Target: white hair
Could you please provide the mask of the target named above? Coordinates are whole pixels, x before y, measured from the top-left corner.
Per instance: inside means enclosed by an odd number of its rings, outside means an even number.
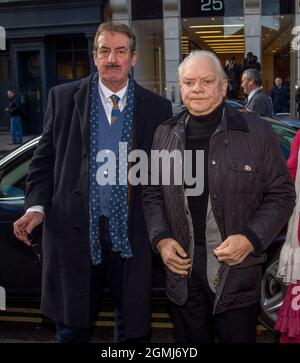
[[[218,57],[212,52],[204,50],[195,50],[197,51],[192,51],[181,63],[178,68],[178,75],[179,81],[181,80],[183,71],[186,64],[188,62],[193,58],[198,57],[206,57],[210,59],[213,63],[216,71],[221,82],[225,79],[226,79],[226,75],[224,71],[221,63]]]

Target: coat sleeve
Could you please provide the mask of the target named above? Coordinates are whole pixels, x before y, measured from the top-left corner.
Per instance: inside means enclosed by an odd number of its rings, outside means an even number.
[[[46,209],[51,201],[53,189],[53,180],[54,168],[55,152],[53,142],[53,127],[55,108],[53,90],[50,90],[48,97],[48,105],[44,120],[43,133],[38,145],[34,153],[33,158],[30,164],[29,171],[26,181],[25,209],[38,204]]]
[[[262,171],[263,189],[260,207],[256,211],[252,218],[249,222],[246,229],[242,234],[246,235],[253,245],[256,251],[264,251],[278,235],[291,216],[295,203],[295,192],[285,160],[282,154],[277,140],[272,130],[271,126],[267,124],[265,128],[266,132],[264,147],[264,157],[262,167]]]
[[[161,185],[155,185],[151,184],[157,174],[151,170],[151,162],[149,162],[149,174],[148,185],[144,185],[142,188],[142,204],[145,220],[150,242],[154,252],[157,252],[156,247],[157,243],[161,240],[165,238],[173,238],[170,225],[169,225],[165,208],[164,204],[164,200],[163,193]],[[158,150],[158,140],[160,137],[162,126],[159,126],[155,132],[152,146],[152,150]]]

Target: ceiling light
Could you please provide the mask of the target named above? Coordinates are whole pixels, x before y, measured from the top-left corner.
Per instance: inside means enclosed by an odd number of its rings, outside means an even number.
[[[209,28],[226,27],[244,27],[244,24],[218,24],[220,25],[216,24],[212,24],[214,25],[202,25],[188,26],[191,28]]]
[[[204,39],[204,42],[208,43],[219,42],[237,42],[244,43],[244,40],[242,39],[221,39],[223,40],[219,39]]]
[[[194,33],[199,34],[213,34],[220,33],[223,31],[219,30],[209,30],[205,31],[197,31]]]
[[[230,39],[233,38],[244,38],[244,35],[217,35],[219,36],[215,35],[209,35],[207,36],[201,36],[201,39],[209,39],[222,38],[226,38],[224,39],[228,38]]]

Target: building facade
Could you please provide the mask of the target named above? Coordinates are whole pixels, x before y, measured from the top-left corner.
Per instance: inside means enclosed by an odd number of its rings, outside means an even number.
[[[247,53],[251,51],[262,65],[263,87],[268,94],[272,86],[275,77],[281,77],[290,88],[290,112],[295,115],[295,90],[300,81],[300,58],[298,50],[298,38],[300,34],[300,0],[294,0],[96,0],[71,0],[57,1],[42,0],[38,1],[28,0],[18,1],[0,0],[0,24],[6,31],[6,50],[0,50],[0,131],[8,128],[8,116],[4,111],[6,99],[5,92],[8,86],[13,86],[19,94],[27,115],[26,126],[29,132],[36,133],[41,132],[42,118],[45,111],[48,91],[54,85],[83,77],[95,69],[91,57],[93,36],[99,23],[110,18],[126,23],[136,32],[137,40],[138,61],[133,71],[134,78],[143,86],[169,98],[173,103],[175,111],[180,108],[180,97],[177,80],[177,68],[182,59],[192,50],[203,49],[214,51],[224,65],[230,56],[235,56],[237,62],[242,63]]]

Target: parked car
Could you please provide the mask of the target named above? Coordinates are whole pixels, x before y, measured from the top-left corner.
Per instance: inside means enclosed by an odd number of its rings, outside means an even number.
[[[24,202],[25,181],[28,171],[29,164],[40,137],[37,137],[18,148],[0,160],[0,279],[0,285],[6,289],[8,303],[19,301],[33,301],[38,302],[40,298],[41,274],[41,232],[40,228],[33,232],[33,244],[30,248],[15,238],[12,229],[12,223],[23,214]],[[284,240],[285,231],[283,231],[267,250],[268,258],[264,270],[262,281],[262,291],[260,320],[265,326],[272,328],[279,308],[282,302],[284,287],[276,277],[280,247]],[[280,144],[284,156],[288,159],[291,140],[295,135],[296,131],[271,118],[265,118],[271,124]],[[154,280],[153,297],[161,297],[164,293],[163,272],[157,258],[154,262]]]
[[[276,120],[287,126],[288,126],[296,130],[300,129],[300,121],[299,119],[292,116],[288,113],[277,113],[272,115],[272,119]],[[237,109],[243,109],[243,105],[241,102],[241,101],[233,99],[226,99],[226,103],[230,104],[233,107]]]

